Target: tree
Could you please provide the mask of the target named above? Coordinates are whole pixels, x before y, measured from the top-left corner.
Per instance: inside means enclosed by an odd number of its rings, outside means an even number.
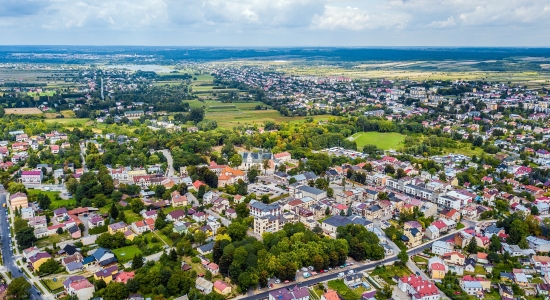
[[[375,299],[378,300],[386,300],[392,298],[393,294],[393,289],[391,285],[386,284],[382,289],[377,291],[375,295]]]
[[[247,206],[246,203],[240,203],[236,205],[236,209],[237,217],[240,218],[245,218],[249,216],[250,211]]]
[[[261,202],[267,204],[269,204],[270,200],[268,195],[266,194],[264,194],[261,198]]]
[[[470,254],[477,253],[477,242],[475,237],[472,237],[466,247],[466,249]]]
[[[399,179],[404,177],[406,176],[406,172],[401,168],[397,169],[397,170],[395,178]]]
[[[25,279],[26,278],[22,276],[12,280],[8,286],[7,293],[9,299],[19,300],[23,300],[30,299],[30,294],[31,284]]]
[[[532,205],[531,208],[531,215],[539,215],[539,210],[537,206],[536,205]]]
[[[203,185],[202,184],[199,188],[199,189],[197,193],[197,197],[198,199],[202,199],[206,191],[206,187]]]
[[[270,166],[270,161],[268,159],[264,159],[262,163],[262,166],[264,170],[264,173],[265,175]]]
[[[490,239],[489,250],[493,252],[500,252],[502,248],[502,245],[497,235],[492,235]]]
[[[325,210],[325,216],[331,215],[330,214],[330,209],[328,205]]]
[[[136,254],[132,260],[132,265],[131,263],[132,269],[136,270],[142,267],[143,265],[143,255],[139,254]]]
[[[51,274],[56,273],[59,268],[60,264],[52,258],[50,258],[45,262],[40,265],[39,269],[39,273],[43,275],[46,274]]]
[[[116,282],[111,282],[105,289],[103,292],[103,299],[106,300],[114,300],[125,299],[128,297],[129,293],[128,289],[127,289],[125,284]]]
[[[205,112],[203,108],[192,108],[189,114],[189,120],[192,121],[196,124],[200,122],[204,119]]]
[[[162,198],[163,195],[166,190],[166,186],[165,188],[164,186],[159,184],[160,185],[156,185],[154,189],[155,195],[155,197],[160,198]]]
[[[165,222],[166,216],[166,215],[162,209],[160,209],[157,214],[157,217],[155,221],[155,228],[156,230],[160,230],[164,228],[166,225],[166,220]]]
[[[324,261],[323,257],[319,254],[317,254],[313,256],[312,260],[312,264],[315,270],[318,271],[324,268]]]
[[[47,195],[41,193],[37,195],[37,201],[41,209],[46,210],[48,210],[51,204],[51,200],[50,199]]]
[[[32,227],[22,228],[19,232],[16,233],[16,239],[19,246],[23,249],[31,247],[36,240],[37,240],[34,234],[34,228]]]
[[[118,218],[119,214],[118,208],[117,207],[115,203],[114,202],[111,206],[109,213],[111,218],[116,220]]]
[[[258,174],[258,172],[257,168],[253,168],[255,167],[251,168],[247,171],[247,177],[249,182],[252,183],[256,182]]]
[[[205,242],[207,237],[205,232],[204,232],[200,230],[196,230],[193,237],[196,243],[200,245],[203,245]]]
[[[520,219],[516,219],[510,224],[509,236],[507,240],[507,243],[512,244],[518,244],[522,238],[526,237],[529,233],[529,231],[528,224]]]
[[[10,194],[14,194],[19,192],[23,193],[27,193],[26,188],[22,183],[20,183],[10,182],[8,185],[8,190]]]
[[[56,231],[57,234],[60,235],[63,233],[63,228],[61,227],[59,227]]]
[[[409,256],[407,252],[405,251],[407,250],[401,250],[399,254],[398,255],[398,259],[400,259],[402,263],[407,263],[409,259]]]
[[[395,172],[395,170],[393,166],[388,164],[388,166],[387,164],[384,168],[384,172],[387,174],[394,174]]]
[[[231,167],[235,168],[239,167],[242,163],[242,158],[240,154],[236,153],[235,154],[231,156],[229,160],[230,164]]]
[[[228,233],[231,238],[232,241],[239,241],[243,239],[246,235],[248,229],[247,226],[241,224],[237,222],[232,222],[228,227]]]

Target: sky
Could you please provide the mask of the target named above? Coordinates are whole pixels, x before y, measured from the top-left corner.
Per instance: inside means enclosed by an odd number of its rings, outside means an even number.
[[[319,0],[0,0],[0,45],[132,45],[155,46],[223,46],[256,47],[329,46],[336,47],[365,46],[510,46],[527,47],[550,46],[550,0]]]

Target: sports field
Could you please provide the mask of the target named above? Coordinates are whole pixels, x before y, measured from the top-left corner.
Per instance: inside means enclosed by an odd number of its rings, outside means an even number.
[[[348,139],[355,140],[357,144],[358,149],[361,150],[365,145],[370,144],[374,145],[384,150],[395,149],[403,142],[405,136],[399,133],[391,133],[369,132],[358,132],[353,135]]]

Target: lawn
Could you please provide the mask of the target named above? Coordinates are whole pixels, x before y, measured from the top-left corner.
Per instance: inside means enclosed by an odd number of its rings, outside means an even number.
[[[412,259],[414,262],[419,263],[425,263],[425,265],[428,261],[428,260],[422,257],[418,256],[413,256]]]
[[[57,244],[60,242],[71,239],[70,238],[68,232],[64,231],[61,235],[57,234],[39,239],[33,244],[39,248],[50,247],[55,243]]]
[[[112,250],[115,255],[120,262],[124,263],[133,259],[135,255],[142,254],[141,250],[135,245],[131,245],[129,246],[128,246]]]
[[[401,277],[405,275],[410,275],[412,272],[405,266],[399,266],[391,265],[389,266],[384,266],[378,267],[373,271],[371,275],[374,276],[378,275],[381,278],[391,285],[396,285],[396,282],[391,279],[395,276]]]
[[[46,194],[50,199],[51,200],[50,209],[53,210],[62,207],[71,206],[75,206],[76,204],[76,200],[74,199],[62,200],[64,199],[59,199],[55,196],[60,194],[60,192],[56,191],[44,191],[36,189],[28,189],[27,192],[29,196],[34,195],[42,194]]]
[[[47,288],[51,291],[55,291],[63,288],[63,280],[59,280],[59,279],[55,282],[54,283],[53,279],[44,279],[46,280],[42,280],[42,281]]]
[[[387,150],[392,149],[397,149],[398,145],[402,143],[406,136],[398,133],[391,133],[369,132],[361,132],[355,134],[350,137],[350,140],[355,140],[358,149],[360,150],[366,145],[371,144],[376,146],[381,149]]]
[[[345,300],[357,300],[361,298],[361,295],[359,289],[357,291],[353,290],[352,290],[344,284],[343,280],[332,280],[328,282],[328,287],[338,292],[338,294],[342,296]]]
[[[132,212],[134,211],[128,210],[124,210],[124,214],[126,218],[127,223],[130,224],[132,223],[140,220],[143,219],[142,216],[137,213]]]

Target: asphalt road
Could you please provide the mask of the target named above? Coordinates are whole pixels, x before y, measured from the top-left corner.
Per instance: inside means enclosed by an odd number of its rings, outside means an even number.
[[[11,242],[9,236],[10,231],[10,227],[6,219],[6,208],[3,207],[3,204],[6,203],[6,191],[2,188],[0,188],[0,220],[2,248],[2,253],[3,263],[7,270],[11,272],[13,278],[17,278],[23,276],[27,279],[27,281],[31,282],[24,273],[20,272],[19,267],[16,265],[13,252],[10,250],[10,246]],[[39,293],[38,289],[31,283],[31,299],[44,299]]]
[[[370,263],[355,267],[347,268],[343,270],[339,271],[338,270],[333,273],[329,275],[319,276],[315,277],[305,280],[290,283],[283,288],[288,287],[292,287],[295,285],[304,286],[308,286],[313,285],[318,283],[335,279],[338,279],[338,273],[343,272],[347,273],[350,270],[354,270],[355,273],[375,268],[377,266],[397,261],[398,259],[396,255],[391,257],[380,261]],[[445,240],[449,239],[449,236],[445,236],[438,239],[429,242],[417,248],[407,251],[410,256],[416,253],[423,251],[424,249],[431,248],[431,245],[436,241]],[[258,300],[263,299],[267,299],[271,291],[277,289],[271,289],[264,292],[254,295],[249,294],[243,297],[247,299]],[[466,230],[472,227],[467,227]]]
[[[170,150],[166,149],[162,149],[164,150],[159,150],[159,152],[162,152],[165,157],[166,157],[168,166],[166,176],[170,178],[175,176],[175,170],[173,167],[173,159]]]

